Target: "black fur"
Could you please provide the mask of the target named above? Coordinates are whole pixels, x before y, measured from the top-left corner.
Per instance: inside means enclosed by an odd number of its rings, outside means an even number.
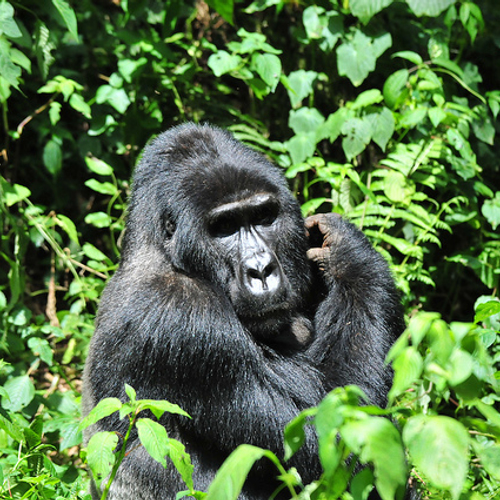
[[[136,388],[138,398],[165,399],[180,405],[193,419],[167,416],[163,421],[170,436],[184,442],[194,464],[195,488],[205,491],[224,459],[241,443],[251,443],[283,455],[283,428],[302,410],[318,404],[330,389],[344,384],[358,384],[374,404],[385,405],[392,372],[384,363],[385,354],[404,327],[398,299],[387,265],[359,230],[338,216],[327,214],[308,219],[306,225],[279,169],[259,154],[237,142],[229,133],[211,127],[188,124],[167,131],[146,148],[135,173],[121,265],[103,295],[84,375],[84,413],[88,413],[103,397],[117,397],[125,401],[124,383]],[[275,220],[257,229],[279,266],[279,297],[266,315],[267,299],[247,291],[238,276],[245,249],[212,234],[207,216],[223,204],[237,207],[261,192],[278,201],[279,212]],[[108,497],[112,500],[169,500],[186,487],[171,464],[165,470],[133,442]],[[275,487],[275,468],[262,460],[251,475],[240,498],[256,500],[268,498]],[[311,428],[304,447],[291,461],[307,483],[321,474],[314,433]],[[125,422],[113,416],[94,426],[86,436],[98,430],[124,431]]]

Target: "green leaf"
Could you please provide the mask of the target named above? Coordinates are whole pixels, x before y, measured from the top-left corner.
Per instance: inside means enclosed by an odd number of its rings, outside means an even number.
[[[225,461],[218,471],[214,480],[209,487],[205,500],[237,500],[247,476],[255,462],[264,457],[268,457],[274,462],[278,461],[276,457],[269,451],[250,445],[240,445]]]
[[[21,410],[32,402],[35,396],[35,388],[29,376],[27,375],[21,375],[23,376],[14,377],[8,380],[3,387],[9,397],[2,397],[2,405],[4,409],[9,410],[13,412],[17,412]]]
[[[389,171],[384,180],[383,187],[384,192],[391,202],[396,203],[400,203],[405,205],[409,205],[416,190],[414,183],[400,172],[394,171]]]
[[[105,398],[98,403],[80,423],[80,429],[83,429],[89,426],[94,424],[100,420],[104,418],[109,416],[117,411],[119,411],[122,406],[122,402],[117,398]]]
[[[242,64],[242,60],[240,56],[236,55],[232,55],[227,52],[223,50],[220,50],[216,53],[211,55],[208,59],[207,63],[210,69],[213,71],[214,75],[218,77],[235,70]]]
[[[284,436],[285,455],[284,460],[287,461],[298,451],[305,441],[306,435],[304,428],[307,425],[308,419],[316,413],[316,409],[310,409],[302,412],[296,417],[285,427]]]
[[[387,33],[388,37],[381,37],[379,40],[366,36],[362,31],[355,29],[354,34],[351,40],[346,41],[337,48],[337,63],[339,75],[346,76],[350,79],[354,86],[359,86],[365,80],[369,73],[375,69],[376,65],[376,61],[381,52],[382,52],[391,45],[390,34]]]
[[[165,468],[167,467],[166,458],[170,451],[168,435],[164,426],[147,418],[142,418],[137,420],[136,425],[138,431],[139,439],[151,457],[158,462]]]
[[[498,481],[500,481],[500,445],[491,443],[489,443],[486,445],[481,445],[475,442],[474,447],[480,461],[483,466],[490,475]]]
[[[406,467],[404,451],[400,435],[395,427],[388,419],[379,417],[370,417],[352,422],[347,422],[340,430],[340,434],[351,450],[358,455],[362,463],[372,463],[374,468],[375,483],[382,500],[393,500],[398,489],[403,488],[406,483]]]
[[[288,75],[288,86],[287,90],[292,107],[293,108],[297,107],[301,102],[301,101],[313,93],[313,84],[318,76],[318,72],[312,71],[299,70],[293,72]]]
[[[393,0],[350,0],[350,6],[352,14],[357,17],[366,25],[374,15],[381,11],[388,6],[393,3]]]
[[[303,107],[298,110],[294,110],[290,111],[288,123],[289,127],[293,130],[295,134],[305,134],[314,133],[324,122],[324,118],[318,110],[314,108]]]
[[[70,6],[65,0],[52,0],[53,5],[54,5],[60,14],[63,19],[65,24],[74,40],[78,41],[77,21],[76,16],[74,10]]]
[[[91,189],[102,194],[109,195],[114,195],[117,191],[117,187],[113,184],[109,182],[103,182],[105,183],[100,182],[95,179],[88,179],[84,184]]]
[[[117,111],[123,115],[131,103],[131,102],[124,88],[116,88],[110,85],[101,85],[97,91],[95,99],[98,104],[106,103],[110,105]]]
[[[87,448],[87,462],[92,472],[93,477],[97,484],[99,486],[103,479],[107,477],[112,469],[115,461],[115,457],[114,451],[118,443],[118,437],[116,433],[112,432],[98,432],[90,438]]]
[[[160,419],[163,414],[166,413],[181,415],[191,419],[190,415],[177,405],[163,400],[150,400],[146,399],[139,401],[139,410],[150,410],[154,414],[157,419]]]
[[[31,337],[33,338],[28,339],[28,346],[34,355],[40,357],[41,360],[46,363],[49,367],[52,366],[53,358],[53,352],[51,346],[47,340],[36,337]]]
[[[169,456],[178,472],[180,473],[183,480],[191,492],[194,488],[193,479],[194,466],[192,465],[190,455],[186,451],[185,446],[180,442],[174,439],[169,439],[169,448],[170,446]]]
[[[394,58],[397,57],[405,59],[409,61],[418,66],[422,64],[423,60],[421,56],[417,53],[412,51],[400,51],[395,53],[390,57]]]
[[[69,99],[69,103],[72,108],[81,113],[87,118],[91,118],[91,109],[89,105],[84,101],[83,97],[79,94],[73,93]]]
[[[349,118],[342,126],[341,131],[344,136],[342,142],[342,146],[347,159],[350,160],[362,152],[370,141],[371,140],[372,130],[371,124],[369,120],[365,118]]]
[[[445,120],[447,115],[445,111],[442,108],[438,107],[433,107],[428,110],[428,115],[431,122],[435,128],[437,128],[439,124]]]
[[[403,430],[403,440],[408,449],[414,464],[423,473],[433,486],[449,491],[453,499],[458,500],[467,476],[469,460],[469,449],[470,439],[467,431],[461,423],[451,417],[443,416],[432,416],[419,415],[409,418]]]
[[[384,107],[379,113],[371,113],[365,117],[371,121],[372,135],[372,139],[384,152],[387,145],[394,132],[396,122],[392,112],[388,108]]]
[[[6,181],[3,177],[0,177],[0,192],[1,198],[7,207],[11,207],[11,206],[24,200],[31,196],[31,191],[24,186],[17,184],[11,184]]]
[[[449,7],[454,4],[456,0],[406,0],[406,2],[410,7],[413,12],[418,16],[424,16],[436,17],[442,12]]]
[[[315,151],[317,142],[316,139],[316,134],[314,132],[307,134],[301,134],[293,136],[292,138],[285,143],[287,150],[290,154],[292,162],[294,164],[303,162],[308,158],[313,156]]]
[[[420,378],[423,368],[423,361],[422,357],[416,348],[412,346],[409,346],[393,361],[394,375],[393,385],[389,393],[389,399],[392,400],[397,396],[409,388],[415,382]]]
[[[107,176],[113,174],[113,168],[102,160],[92,157],[86,157],[85,160],[87,166],[92,172],[97,174]]]
[[[252,58],[252,64],[256,71],[265,83],[270,87],[272,92],[274,92],[279,82],[281,74],[281,61],[277,55],[265,53],[267,54],[255,54]]]
[[[486,219],[491,225],[494,231],[500,224],[500,191],[497,191],[494,198],[491,200],[486,200],[481,207],[481,211],[483,215]]]
[[[71,219],[64,215],[58,214],[55,220],[58,225],[62,228],[73,242],[79,244],[78,234],[75,223]]]
[[[383,97],[379,89],[370,89],[359,94],[356,99],[349,107],[354,110],[365,108],[374,104],[376,104],[382,101]]]
[[[111,217],[107,214],[103,212],[95,212],[87,215],[84,220],[88,224],[92,225],[99,228],[103,228],[111,226],[112,221]]]
[[[14,38],[18,38],[22,36],[22,33],[19,28],[14,18],[14,14],[15,12],[13,7],[10,3],[2,1],[0,4],[0,36],[3,32],[7,37]],[[4,68],[2,66],[2,77]]]
[[[407,87],[409,76],[409,71],[405,69],[401,69],[389,76],[383,86],[383,93],[385,101],[388,107],[392,109],[396,108],[402,101],[408,93]]]
[[[60,172],[62,168],[62,150],[60,145],[57,141],[53,140],[49,140],[45,146],[43,152],[43,162],[48,171],[54,176]]]

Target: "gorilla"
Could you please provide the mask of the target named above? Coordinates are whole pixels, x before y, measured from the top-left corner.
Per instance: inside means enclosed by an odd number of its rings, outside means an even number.
[[[120,266],[103,293],[84,373],[83,414],[88,413],[102,398],[117,397],[125,401],[124,383],[136,389],[138,398],[165,399],[182,407],[192,418],[169,415],[160,420],[170,436],[184,443],[194,465],[195,488],[205,492],[225,458],[243,442],[268,449],[283,457],[283,429],[300,411],[318,404],[335,387],[357,383],[372,404],[385,405],[393,374],[383,359],[404,327],[398,295],[386,262],[356,227],[336,214],[319,214],[303,220],[298,202],[293,198],[282,172],[259,153],[241,144],[226,131],[207,125],[186,124],[167,130],[146,147],[135,172]],[[171,463],[166,469],[149,457],[135,435],[110,491],[110,500],[171,500],[186,487]],[[275,466],[262,460],[253,469],[239,498],[247,500],[267,500],[277,486]],[[305,485],[321,475],[315,430],[308,427],[305,444],[287,465],[296,467]],[[104,430],[125,433],[127,422],[113,415],[95,425],[85,435]],[[94,484],[93,499],[101,498]]]

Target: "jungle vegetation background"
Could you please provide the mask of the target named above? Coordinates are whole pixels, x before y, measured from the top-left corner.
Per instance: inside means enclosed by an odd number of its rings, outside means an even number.
[[[306,213],[335,210],[354,221],[390,262],[404,301],[409,328],[389,355],[396,374],[388,411],[393,420],[379,418],[383,410],[356,406],[354,389],[336,392],[316,413],[324,477],[304,490],[289,473],[291,497],[363,499],[373,484],[389,500],[409,475],[427,498],[476,500],[500,498],[500,301],[500,181],[498,123],[500,108],[500,10],[497,0],[303,0],[214,0],[187,2],[180,0],[0,0],[0,385],[0,498],[86,499],[88,455],[82,450],[79,405],[81,375],[101,291],[118,264],[132,170],[146,141],[167,128],[186,121],[207,122],[228,128],[240,139],[265,153],[283,168]],[[349,483],[349,472],[339,459],[351,450],[373,466]],[[97,470],[107,471],[115,459],[113,453],[89,460]],[[255,455],[243,455],[235,476],[242,481]],[[299,441],[302,420],[287,433],[288,444]],[[221,480],[214,499],[232,498]]]

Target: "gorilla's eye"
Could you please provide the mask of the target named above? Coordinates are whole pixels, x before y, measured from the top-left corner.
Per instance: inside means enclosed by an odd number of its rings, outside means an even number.
[[[253,211],[252,210],[251,225],[261,225],[268,226],[272,224],[276,220],[278,213],[278,206],[273,203],[268,203],[255,207]]]
[[[222,214],[209,222],[209,231],[212,236],[218,237],[222,237],[229,236],[235,233],[239,230],[241,225],[238,217],[234,214]]]

